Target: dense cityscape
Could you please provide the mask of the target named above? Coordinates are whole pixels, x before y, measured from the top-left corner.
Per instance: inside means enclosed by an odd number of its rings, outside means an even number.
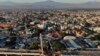
[[[42,42],[43,50],[45,54],[50,54],[48,53],[55,52],[62,53],[64,51],[72,51],[83,50],[87,50],[89,48],[100,50],[100,10],[63,10],[65,9],[59,10],[26,10],[22,9],[24,10],[0,10],[0,48],[16,49],[20,49],[37,50],[41,50],[41,39],[42,37]]]

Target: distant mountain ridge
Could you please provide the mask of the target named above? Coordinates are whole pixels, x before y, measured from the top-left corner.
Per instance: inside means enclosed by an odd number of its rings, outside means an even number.
[[[100,2],[90,2],[92,1],[88,2],[79,4],[69,3],[63,3],[52,1],[41,1],[43,2],[29,3],[21,3],[7,2],[0,2],[0,9],[17,9],[15,8],[20,9],[26,8],[29,9],[54,9],[52,8],[56,9],[57,7],[57,9],[64,8],[77,8],[75,9],[80,8],[88,8],[86,9],[91,8],[95,8],[100,9]]]

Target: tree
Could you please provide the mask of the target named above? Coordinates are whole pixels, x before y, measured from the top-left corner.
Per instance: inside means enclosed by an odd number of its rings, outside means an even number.
[[[100,41],[100,34],[95,36],[97,39],[98,40]]]
[[[58,40],[54,40],[56,41],[53,41],[52,45],[53,49],[57,51],[58,50],[65,50],[65,46]]]
[[[38,43],[33,43],[31,47],[31,49],[35,49],[35,50],[39,49]]]
[[[1,23],[6,22],[5,18],[0,17],[0,21]]]
[[[13,27],[9,27],[8,30],[9,31],[13,31]]]

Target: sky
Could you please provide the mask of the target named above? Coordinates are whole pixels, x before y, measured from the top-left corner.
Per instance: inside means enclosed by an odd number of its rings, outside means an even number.
[[[100,0],[53,0],[53,1],[66,3],[82,3],[90,1],[100,1]],[[19,3],[33,3],[43,1],[47,1],[45,0],[0,0],[0,2],[5,1],[7,1]]]

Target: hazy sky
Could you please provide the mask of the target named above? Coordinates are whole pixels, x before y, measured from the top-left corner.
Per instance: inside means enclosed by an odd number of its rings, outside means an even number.
[[[100,0],[52,0],[54,1],[67,3],[82,3],[90,1],[100,1]],[[1,3],[1,1],[5,1],[18,2],[23,3],[27,3],[31,2],[32,3],[42,1],[47,1],[45,0],[0,0]]]

